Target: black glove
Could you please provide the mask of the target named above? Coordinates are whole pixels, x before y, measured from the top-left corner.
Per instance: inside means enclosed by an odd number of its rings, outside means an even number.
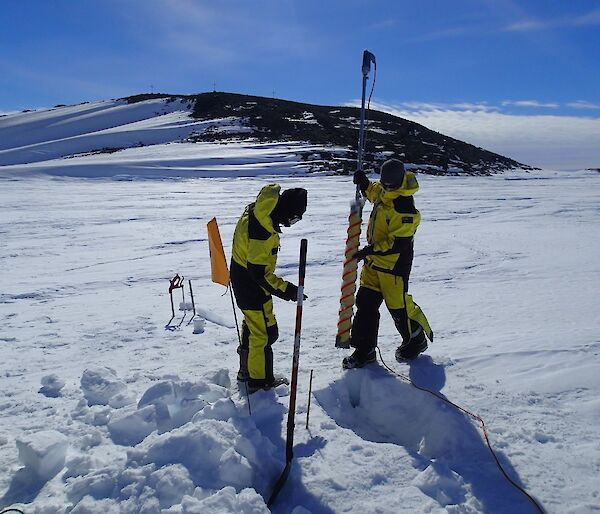
[[[361,249],[355,254],[354,254],[353,258],[360,262],[361,260],[365,259],[366,256],[373,254],[373,248],[371,245],[367,245]]]
[[[289,301],[295,301],[297,300],[298,292],[298,287],[292,283],[288,283],[288,284],[285,291],[281,297],[283,299]],[[305,300],[308,298],[307,295],[303,295],[303,299]]]
[[[358,185],[359,186],[361,190],[365,191],[368,187],[370,183],[370,182],[366,175],[364,171],[360,170],[358,170],[354,173],[353,178],[353,183]]]

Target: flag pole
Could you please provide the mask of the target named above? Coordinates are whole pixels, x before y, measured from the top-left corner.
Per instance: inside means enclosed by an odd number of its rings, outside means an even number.
[[[210,260],[211,260],[211,277],[213,282],[223,285],[229,289],[239,345],[241,346],[242,342],[239,327],[235,305],[233,289],[231,285],[230,274],[227,264],[217,221],[214,216],[207,224]],[[249,413],[251,416],[251,407],[247,382],[245,387]]]
[[[238,322],[233,293],[233,289],[230,283],[228,287],[229,289],[231,298],[232,308],[234,316],[238,338],[238,340],[241,346],[241,339]]]

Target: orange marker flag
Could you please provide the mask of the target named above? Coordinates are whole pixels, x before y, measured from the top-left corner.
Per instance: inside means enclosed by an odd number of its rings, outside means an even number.
[[[219,230],[216,218],[212,218],[207,225],[209,248],[211,263],[211,277],[213,282],[221,284],[227,287],[230,281],[230,276]]]

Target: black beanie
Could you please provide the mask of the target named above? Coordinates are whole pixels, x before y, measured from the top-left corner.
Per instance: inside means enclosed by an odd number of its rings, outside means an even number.
[[[303,188],[291,188],[283,191],[280,195],[278,202],[275,207],[272,214],[274,221],[279,224],[288,225],[288,222],[295,217],[302,217],[306,210],[307,204],[307,190]]]
[[[387,186],[391,186],[400,187],[403,183],[405,172],[404,164],[399,159],[390,159],[385,161],[381,167],[380,174],[380,182]]]

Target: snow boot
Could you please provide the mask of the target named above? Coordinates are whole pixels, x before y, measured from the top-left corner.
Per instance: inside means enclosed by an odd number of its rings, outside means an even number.
[[[281,385],[289,385],[289,381],[286,377],[282,376],[275,376],[272,382],[265,382],[262,384],[258,384],[248,385],[248,392],[251,394],[260,390],[267,390],[275,388]]]
[[[411,338],[407,344],[404,344],[397,348],[395,353],[395,357],[398,362],[405,362],[414,360],[417,356],[428,348],[427,340],[421,327],[419,327],[417,333],[411,334]]]
[[[345,369],[361,368],[368,364],[376,361],[376,353],[375,349],[374,349],[366,354],[360,353],[356,350],[349,356],[344,358],[342,362],[342,367]]]
[[[239,370],[237,374],[237,380],[241,382],[245,382],[248,380],[249,376],[248,368],[247,364],[248,360],[248,352],[249,354],[248,348],[240,345],[237,349],[237,353],[239,354]]]

